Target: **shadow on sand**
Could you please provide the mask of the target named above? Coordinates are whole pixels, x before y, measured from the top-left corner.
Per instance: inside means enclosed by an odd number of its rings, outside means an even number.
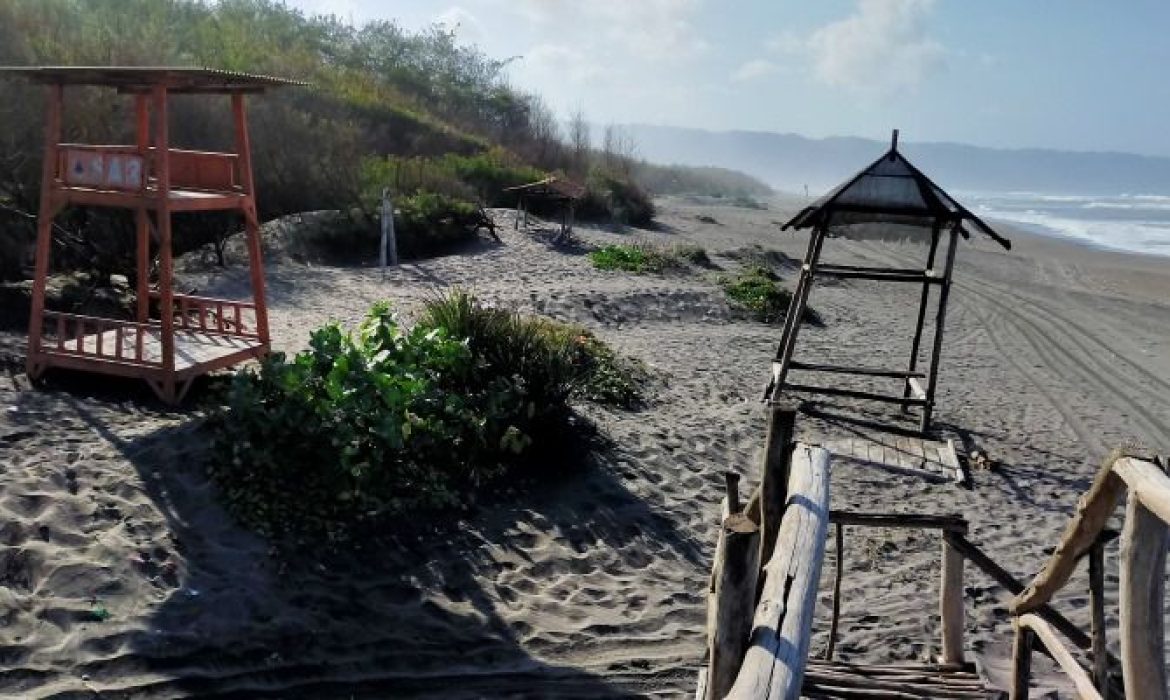
[[[73,673],[121,689],[76,697],[145,697],[187,695],[218,698],[293,697],[622,697],[659,687],[665,679],[634,658],[579,669],[536,657],[542,650],[552,657],[615,632],[612,624],[584,624],[570,633],[539,628],[546,608],[565,607],[553,614],[580,621],[590,613],[579,601],[557,600],[547,592],[555,581],[596,572],[621,576],[626,552],[672,550],[680,559],[702,562],[702,547],[625,487],[596,451],[585,469],[569,463],[546,465],[559,475],[496,502],[439,525],[417,523],[337,555],[306,546],[291,560],[231,521],[203,470],[205,436],[197,416],[190,414],[173,426],[130,438],[102,418],[98,386],[104,386],[105,400],[145,402],[144,414],[161,407],[129,383],[111,393],[109,381],[100,381],[63,397],[100,439],[109,442],[136,471],[151,502],[165,518],[169,539],[181,563],[168,582],[165,600],[145,611],[108,651],[80,663]],[[536,540],[548,538],[570,556],[539,550]],[[142,563],[142,575],[162,580],[157,561]]]

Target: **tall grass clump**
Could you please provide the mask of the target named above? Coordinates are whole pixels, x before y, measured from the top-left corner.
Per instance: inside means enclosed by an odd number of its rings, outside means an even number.
[[[312,333],[309,349],[290,358],[277,352],[262,362],[258,370],[242,370],[231,380],[222,405],[210,414],[211,473],[221,487],[231,512],[262,533],[279,538],[308,535],[339,538],[408,513],[466,508],[479,490],[524,466],[532,453],[566,433],[573,397],[613,404],[634,405],[639,389],[634,369],[595,338],[577,327],[485,306],[466,293],[454,293],[428,303],[417,323],[407,327],[383,304],[376,305],[353,333],[333,323]]]

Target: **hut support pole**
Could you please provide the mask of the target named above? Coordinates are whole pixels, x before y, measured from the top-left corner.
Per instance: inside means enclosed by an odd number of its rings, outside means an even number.
[[[156,186],[160,262],[159,283],[161,334],[161,348],[163,372],[160,396],[164,402],[173,404],[176,400],[174,322],[172,239],[172,225],[169,199],[170,181],[169,128],[168,100],[167,87],[157,84],[152,91],[155,124]]]
[[[778,392],[782,391],[790,365],[801,323],[814,279],[814,271],[817,265],[823,242],[826,234],[827,224],[822,222],[813,229],[806,257],[802,267],[796,290],[792,295],[782,331],[781,344],[774,362],[772,382],[768,398],[773,399]]]
[[[269,347],[269,331],[267,315],[264,273],[258,214],[256,205],[250,141],[243,94],[236,93],[231,96],[235,136],[235,146],[238,158],[241,178],[245,195],[244,212],[252,290],[255,306],[256,331],[265,349]]]
[[[27,363],[26,370],[30,377],[38,377],[41,370],[39,358],[42,336],[46,286],[51,250],[51,233],[56,211],[53,193],[58,159],[58,146],[61,134],[61,123],[64,89],[62,85],[53,85],[49,91],[48,102],[48,114],[44,134],[44,151],[42,167],[42,178],[39,209],[37,223],[37,238],[35,252],[35,267],[29,328]]]
[[[141,206],[136,209],[135,216],[136,221],[137,253],[136,314],[138,323],[147,323],[149,316],[150,233],[150,225],[147,207]],[[149,169],[146,165],[149,157],[150,133],[150,120],[149,103],[147,95],[135,95],[136,131],[136,146],[143,163],[142,182],[145,187]]]
[[[914,338],[912,344],[908,367],[908,372],[912,373],[916,371],[929,298],[931,282],[924,282],[922,288]],[[926,271],[932,271],[940,238],[940,222],[936,219],[932,227],[932,236],[926,263]],[[909,398],[911,393],[911,386],[908,378],[904,388],[904,398]],[[908,410],[908,405],[903,404],[903,411]]]
[[[926,394],[926,403],[923,408],[920,430],[925,434],[929,429],[935,401],[938,373],[944,334],[945,320],[949,295],[952,284],[953,269],[957,246],[957,241],[960,229],[957,223],[951,227],[944,274],[944,279],[940,295],[936,317],[932,350]]]

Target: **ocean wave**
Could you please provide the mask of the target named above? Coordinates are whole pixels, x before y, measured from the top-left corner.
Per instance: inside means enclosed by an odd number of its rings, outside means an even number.
[[[1050,215],[1035,211],[1003,210],[981,205],[980,210],[986,217],[1023,225],[1034,232],[1064,238],[1099,247],[1129,252],[1170,256],[1170,220],[1117,221],[1113,220],[1081,220]]]

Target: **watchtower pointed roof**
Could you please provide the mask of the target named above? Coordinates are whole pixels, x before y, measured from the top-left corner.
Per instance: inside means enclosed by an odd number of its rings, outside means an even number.
[[[784,228],[804,228],[830,222],[837,224],[884,223],[930,227],[937,223],[960,225],[967,222],[1009,250],[1011,242],[998,234],[988,225],[937,185],[898,151],[898,133],[895,129],[889,150],[862,170],[805,208],[785,224]]]

